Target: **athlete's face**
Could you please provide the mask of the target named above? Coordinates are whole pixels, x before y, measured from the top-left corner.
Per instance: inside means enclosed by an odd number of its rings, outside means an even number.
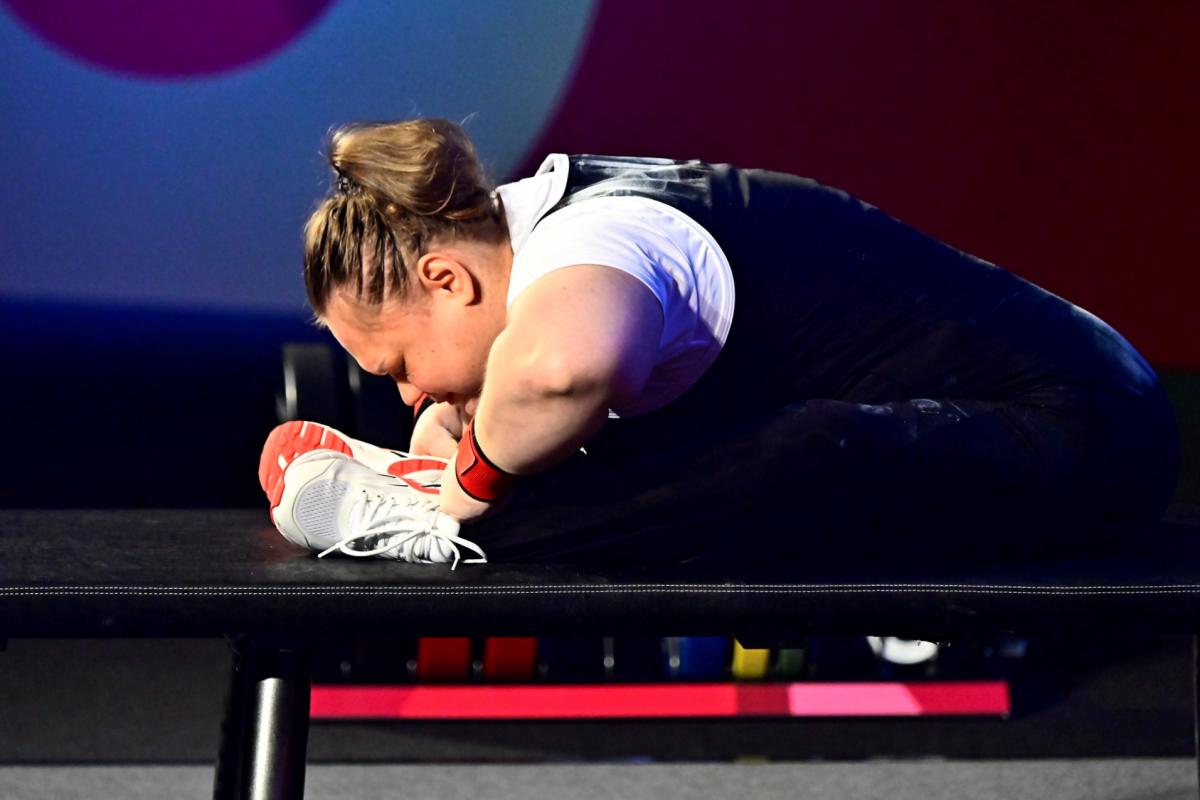
[[[435,296],[415,287],[410,300],[389,299],[380,305],[370,305],[346,293],[334,290],[326,309],[324,320],[335,338],[366,372],[390,377],[396,384],[404,402],[412,406],[424,391],[437,401],[467,406],[469,414],[481,389],[486,359],[492,341],[480,335],[478,323],[463,306]]]

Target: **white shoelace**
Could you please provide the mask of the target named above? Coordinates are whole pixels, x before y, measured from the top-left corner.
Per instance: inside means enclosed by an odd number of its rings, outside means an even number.
[[[416,496],[371,494],[363,489],[351,509],[348,522],[350,530],[339,542],[318,554],[318,559],[336,550],[354,557],[369,557],[400,549],[403,559],[411,562],[414,555],[423,563],[442,563],[432,561],[429,556],[438,539],[447,542],[454,551],[453,571],[461,560],[458,545],[463,545],[478,553],[482,558],[462,560],[462,563],[487,563],[486,555],[478,545],[455,535],[437,531],[435,523],[442,512],[428,501]],[[375,549],[363,550],[349,548],[351,542],[378,537],[385,543]]]

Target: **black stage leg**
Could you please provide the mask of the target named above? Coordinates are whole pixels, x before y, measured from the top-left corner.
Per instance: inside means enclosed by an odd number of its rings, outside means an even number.
[[[214,779],[214,800],[237,800],[240,792],[242,765],[243,742],[245,738],[246,716],[249,683],[244,662],[244,652],[248,643],[244,640],[231,641],[232,665],[221,726],[219,748]]]
[[[309,651],[297,645],[238,637],[233,643],[233,668],[222,727],[220,748],[214,782],[214,800],[298,800],[303,797],[311,683]]]

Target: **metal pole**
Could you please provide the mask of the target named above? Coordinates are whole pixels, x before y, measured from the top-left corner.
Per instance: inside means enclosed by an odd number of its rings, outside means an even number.
[[[302,800],[304,792],[306,753],[311,691],[308,654],[293,649],[270,651],[267,667],[256,681],[250,744],[243,784],[246,800]]]
[[[243,639],[235,643],[236,657],[214,788],[214,799],[221,800],[297,800],[303,798],[311,684],[311,659],[307,649],[297,646]]]

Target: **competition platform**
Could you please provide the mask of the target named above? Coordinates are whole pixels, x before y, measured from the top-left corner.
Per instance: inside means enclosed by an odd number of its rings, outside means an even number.
[[[793,644],[811,634],[878,631],[930,641],[1063,630],[1127,631],[1193,636],[1193,687],[1200,687],[1200,508],[1175,505],[1158,525],[1117,554],[1042,563],[996,563],[981,551],[979,564],[950,566],[828,565],[765,562],[752,568],[692,563],[627,574],[587,572],[565,565],[504,564],[417,565],[383,559],[317,558],[283,540],[262,511],[44,510],[6,511],[0,522],[6,557],[0,565],[0,638],[63,637],[227,637],[232,645],[231,679],[214,780],[216,798],[302,798],[307,737],[315,686],[311,686],[312,647],[325,636],[387,633],[399,636],[546,636],[565,633],[606,635],[614,630],[660,635],[735,635],[746,647]]]

